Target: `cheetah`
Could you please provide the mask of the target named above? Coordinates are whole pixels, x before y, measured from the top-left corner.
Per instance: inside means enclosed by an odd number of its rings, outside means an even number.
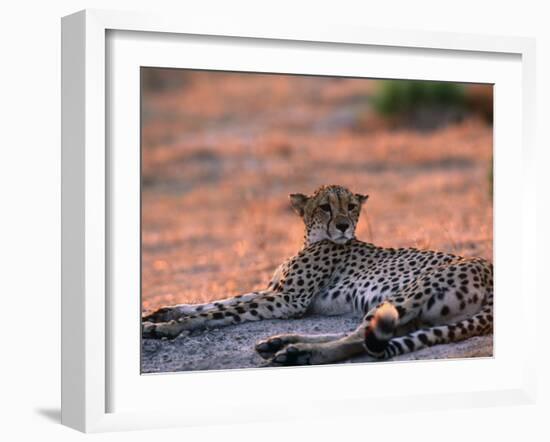
[[[336,184],[319,187],[311,196],[290,194],[291,206],[305,223],[304,246],[297,254],[280,265],[266,289],[207,304],[166,306],[143,318],[142,333],[143,338],[174,338],[184,332],[207,327],[218,327],[250,321],[278,318],[297,318],[307,314],[335,315],[354,314],[363,319],[353,332],[324,335],[283,334],[270,337],[257,343],[255,349],[268,365],[281,366],[335,363],[358,355],[367,355],[374,360],[382,360],[433,345],[459,341],[474,336],[493,333],[493,265],[483,258],[466,258],[447,253],[411,248],[385,248],[355,239],[355,233],[361,210],[368,198]]]

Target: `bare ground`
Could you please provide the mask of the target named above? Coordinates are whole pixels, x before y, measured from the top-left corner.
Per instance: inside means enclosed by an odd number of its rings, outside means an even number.
[[[216,370],[265,367],[266,362],[254,350],[255,343],[274,334],[287,333],[336,333],[355,329],[359,319],[351,317],[326,317],[312,316],[299,319],[287,320],[267,320],[210,330],[196,332],[191,335],[173,340],[158,340],[144,339],[142,345],[142,373],[149,373],[206,370]],[[492,336],[475,337],[462,342],[431,347],[397,357],[392,360],[401,361],[408,360],[489,357],[493,354],[493,340]],[[361,356],[342,363],[370,362],[367,356]]]

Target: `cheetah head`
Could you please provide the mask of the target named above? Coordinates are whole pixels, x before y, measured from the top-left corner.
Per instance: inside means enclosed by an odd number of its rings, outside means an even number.
[[[316,190],[312,196],[308,196],[301,194],[290,194],[292,208],[302,217],[306,228],[305,240],[306,246],[326,239],[338,244],[343,244],[355,237],[355,232],[362,205],[367,200],[368,196],[359,194],[354,194],[344,187],[336,185],[323,186]]]

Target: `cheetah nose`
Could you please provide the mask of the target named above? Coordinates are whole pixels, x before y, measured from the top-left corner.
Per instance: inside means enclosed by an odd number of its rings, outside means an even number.
[[[348,228],[350,226],[346,223],[338,223],[340,224],[336,224],[336,228],[339,230],[344,233]]]

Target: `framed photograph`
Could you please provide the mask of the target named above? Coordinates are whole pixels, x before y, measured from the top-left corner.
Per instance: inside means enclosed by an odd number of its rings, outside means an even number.
[[[355,29],[224,24],[106,11],[83,11],[62,19],[62,144],[62,423],[85,432],[283,419],[295,416],[320,417],[425,408],[434,409],[532,402],[534,381],[533,340],[535,325],[528,306],[535,303],[533,254],[527,252],[535,247],[531,175],[534,95],[534,42],[520,38]],[[364,379],[392,379],[388,382],[368,382]]]

